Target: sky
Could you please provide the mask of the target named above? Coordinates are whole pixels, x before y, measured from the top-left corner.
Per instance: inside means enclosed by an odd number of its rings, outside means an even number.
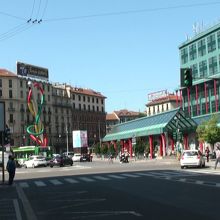
[[[46,68],[49,70],[49,81],[70,84],[75,87],[89,88],[102,93],[106,97],[105,104],[106,112],[110,113],[116,110],[127,109],[131,111],[145,111],[149,93],[165,90],[171,93],[178,88],[180,81],[180,62],[178,47],[186,40],[186,36],[191,37],[195,36],[193,29],[195,25],[206,28],[220,22],[220,1],[204,0],[98,0],[23,0],[16,1],[11,0],[0,0],[0,67],[16,73],[16,61],[22,62]]]

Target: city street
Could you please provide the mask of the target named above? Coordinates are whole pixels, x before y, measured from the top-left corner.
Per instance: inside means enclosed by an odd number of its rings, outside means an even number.
[[[10,187],[4,185],[0,186],[0,190],[3,196],[0,201],[5,209],[0,211],[0,219],[29,219],[37,220],[56,219],[119,219],[123,218],[132,219],[178,219],[205,219],[217,219],[218,201],[220,194],[220,169],[214,170],[210,167],[199,169],[194,168],[181,170],[177,160],[136,161],[126,164],[120,164],[117,160],[112,164],[107,161],[98,160],[91,163],[76,163],[71,167],[43,168],[17,169],[16,177],[14,186]]]

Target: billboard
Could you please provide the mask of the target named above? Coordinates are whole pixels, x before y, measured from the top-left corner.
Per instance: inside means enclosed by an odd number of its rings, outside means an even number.
[[[48,69],[45,68],[32,65],[20,62],[17,62],[17,75],[33,78],[45,80],[49,81],[48,80],[49,78],[49,74]]]
[[[153,101],[160,98],[165,97],[168,95],[167,90],[160,90],[162,91],[158,91],[153,93],[148,94],[148,101]]]
[[[76,130],[72,132],[73,144],[73,148],[86,147],[88,147],[88,143],[87,132],[86,130],[82,131],[84,130]]]

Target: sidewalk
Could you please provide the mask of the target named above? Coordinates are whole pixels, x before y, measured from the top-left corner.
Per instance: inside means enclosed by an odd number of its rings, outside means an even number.
[[[178,166],[179,165],[180,167],[180,162],[177,158],[176,156],[167,156],[165,157],[160,157],[151,159],[149,158],[140,158],[142,159],[134,158],[129,158],[129,162],[132,163],[141,163],[162,164],[173,164]],[[215,164],[215,159],[210,159],[209,162],[205,161],[207,169],[208,168],[214,168]],[[108,158],[101,158],[93,157],[93,161],[101,161],[105,162],[108,161]],[[117,158],[113,160],[115,161],[113,162],[120,163],[119,158]],[[220,166],[219,164],[218,167]]]

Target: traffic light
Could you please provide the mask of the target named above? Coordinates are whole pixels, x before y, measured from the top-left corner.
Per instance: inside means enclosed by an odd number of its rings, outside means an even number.
[[[190,68],[186,68],[185,70],[184,68],[183,74],[184,86],[187,87],[191,87],[192,85],[192,72]]]
[[[4,143],[5,145],[10,144],[11,138],[10,128],[6,127],[4,133]]]

